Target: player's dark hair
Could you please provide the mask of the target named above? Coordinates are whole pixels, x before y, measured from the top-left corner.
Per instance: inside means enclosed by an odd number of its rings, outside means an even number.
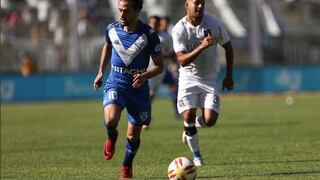
[[[126,1],[130,2],[133,8],[133,9],[137,10],[141,10],[143,7],[143,0],[119,0],[122,1]]]

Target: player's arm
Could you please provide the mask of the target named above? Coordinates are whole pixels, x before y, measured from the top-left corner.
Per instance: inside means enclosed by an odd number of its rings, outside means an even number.
[[[177,58],[178,62],[181,66],[185,66],[193,62],[199,55],[202,51],[212,45],[214,42],[213,38],[211,34],[208,35],[208,36],[204,38],[200,45],[198,46],[190,52],[181,51],[176,53]]]
[[[94,81],[93,85],[95,90],[98,90],[102,85],[103,76],[106,68],[107,64],[108,57],[111,51],[111,45],[106,42],[103,46],[101,54],[99,68],[98,73]]]
[[[159,74],[163,71],[163,62],[161,56],[155,56],[157,57],[152,57],[152,61],[154,62],[154,66],[153,66],[150,68],[145,72],[141,74],[136,74],[132,77],[134,77],[132,86],[135,88],[139,87],[144,84],[144,83],[146,80],[151,78]]]
[[[164,65],[163,64],[162,56],[157,56],[155,57],[151,57],[153,62],[154,62],[154,67],[153,67],[149,69],[148,70],[148,71],[144,73],[147,78],[148,79],[149,79],[163,72]]]
[[[228,89],[226,90],[232,90],[233,88],[234,83],[233,80],[233,49],[231,41],[229,41],[222,45],[225,51],[226,63],[226,72],[225,79],[223,81],[223,89],[226,88]]]

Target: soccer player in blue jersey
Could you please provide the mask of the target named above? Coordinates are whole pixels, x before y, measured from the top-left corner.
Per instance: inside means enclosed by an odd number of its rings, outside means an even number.
[[[120,21],[110,24],[105,31],[105,43],[102,50],[98,74],[95,79],[93,86],[97,91],[102,85],[103,74],[106,68],[108,56],[111,54],[111,68],[109,76],[104,89],[104,95],[103,100],[105,127],[107,131],[107,136],[104,149],[105,160],[110,160],[113,156],[115,152],[115,145],[117,140],[118,134],[117,126],[123,109],[127,109],[128,122],[127,131],[126,150],[121,171],[121,178],[132,178],[132,162],[139,148],[141,127],[150,123],[151,119],[151,104],[149,94],[149,88],[147,80],[159,74],[163,71],[163,64],[160,56],[161,54],[160,41],[156,32],[137,18],[138,17],[143,5],[143,0],[118,0],[118,7]],[[155,65],[155,67],[148,69],[150,55]]]

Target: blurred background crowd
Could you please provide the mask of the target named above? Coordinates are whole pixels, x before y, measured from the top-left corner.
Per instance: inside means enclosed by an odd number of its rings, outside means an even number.
[[[7,74],[21,73],[27,75],[34,73],[44,73],[90,71],[96,71],[99,62],[101,47],[104,41],[104,28],[110,23],[117,20],[117,1],[111,0],[1,0],[1,25],[0,74]],[[296,64],[300,65],[307,64],[320,64],[320,0],[207,0],[206,10],[211,14],[220,18],[230,33],[235,50],[235,64],[239,66],[256,66],[280,64]],[[170,18],[171,27],[186,13],[182,0],[144,0],[144,7],[140,18],[146,22],[147,18],[153,15]]]

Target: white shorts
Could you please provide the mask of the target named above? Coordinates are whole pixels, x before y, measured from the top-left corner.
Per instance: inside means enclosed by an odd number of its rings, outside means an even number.
[[[185,81],[182,83],[179,82],[178,98],[177,103],[178,110],[180,114],[187,110],[197,108],[202,108],[211,109],[218,113],[220,112],[220,100],[219,93],[215,82],[213,85],[212,81],[207,83],[205,82],[198,82]]]

